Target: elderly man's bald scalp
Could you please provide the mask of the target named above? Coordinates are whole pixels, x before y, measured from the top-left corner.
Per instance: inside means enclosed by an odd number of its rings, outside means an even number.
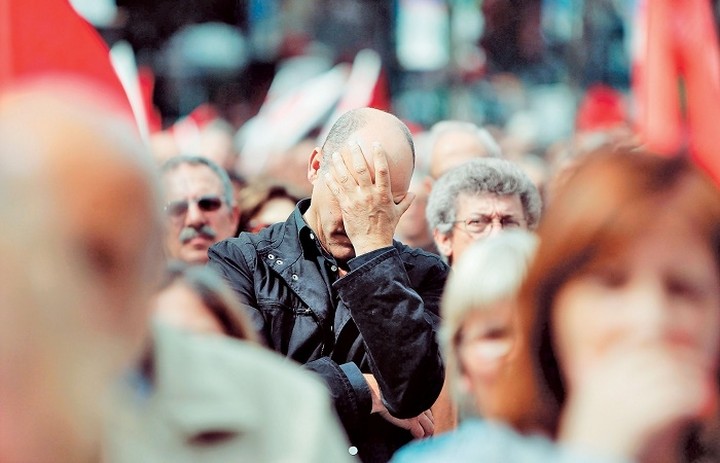
[[[326,138],[322,147],[323,152],[328,153],[339,152],[351,139],[352,135],[368,125],[372,118],[386,118],[387,121],[395,124],[405,137],[412,152],[413,168],[415,164],[415,149],[412,135],[407,127],[402,121],[392,114],[373,108],[358,108],[344,113],[333,125]]]
[[[0,415],[0,461],[92,461],[100,435],[100,416],[106,393],[137,359],[146,339],[148,301],[162,267],[160,204],[152,174],[152,161],[131,122],[99,93],[83,90],[86,86],[45,82],[24,85],[0,96],[0,220],[4,225],[0,241],[0,273],[4,274],[0,291],[0,317],[3,321],[0,336],[0,357],[11,351],[14,361],[0,365],[0,396],[4,399]],[[23,336],[10,336],[15,330]]]
[[[0,169],[10,175],[24,176],[44,191],[51,202],[54,213],[52,229],[46,233],[61,233],[68,238],[66,245],[80,255],[88,272],[87,276],[103,293],[106,307],[95,314],[100,325],[96,329],[105,330],[124,347],[126,356],[134,356],[144,334],[138,331],[141,322],[145,325],[146,314],[140,301],[153,290],[148,286],[159,277],[162,267],[162,225],[159,195],[152,159],[131,121],[118,112],[116,107],[106,104],[99,94],[84,90],[79,85],[61,84],[50,86],[46,84],[21,88],[0,98]]]

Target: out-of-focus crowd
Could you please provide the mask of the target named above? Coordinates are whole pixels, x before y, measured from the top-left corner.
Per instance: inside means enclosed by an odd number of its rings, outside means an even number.
[[[648,27],[649,37],[671,40],[676,62],[638,61],[641,76],[667,71],[663,101],[676,97],[678,72],[686,80],[688,128],[666,124],[694,153],[652,153],[631,124],[626,96],[608,86],[590,86],[575,112],[570,87],[628,77],[613,67],[629,20],[614,13],[631,10],[620,2],[585,2],[579,9],[565,2],[262,2],[224,3],[223,16],[243,16],[255,61],[249,65],[239,28],[219,23],[180,30],[162,54],[167,75],[177,73],[174,91],[187,115],[162,130],[151,111],[139,111],[146,88],[127,86],[137,68],[118,65],[123,47],[114,48],[114,72],[96,33],[62,2],[19,9],[20,1],[1,9],[0,44],[0,376],[0,463],[277,462],[377,462],[644,463],[720,461],[720,189],[707,172],[712,144],[708,111],[698,111],[706,61],[714,51],[688,60],[690,38]],[[233,113],[206,98],[194,72],[213,67],[226,77],[247,67],[264,76],[281,56],[267,95],[255,85],[230,78],[218,87],[252,96]],[[161,12],[166,27],[185,14],[179,9],[125,0],[108,37],[128,14],[128,38],[149,43],[147,11]],[[588,48],[583,70],[559,69],[553,59],[571,40],[570,12],[581,10]],[[71,27],[50,41],[19,25],[45,11],[69,13],[79,37],[70,41]],[[315,23],[315,39],[276,24],[281,4]],[[444,110],[431,86],[441,75],[451,81],[446,97],[457,119],[435,120]],[[89,78],[113,82],[98,88],[90,81],[41,73],[42,66],[67,73],[82,68]],[[195,17],[219,8],[220,2],[197,2]],[[399,63],[387,65],[391,34]],[[317,38],[337,46],[333,60]],[[657,21],[658,3],[645,11]],[[355,36],[383,44],[355,43]],[[263,106],[250,118],[251,105]]]
[[[662,157],[644,151],[624,123],[585,133],[541,156],[530,155],[500,133],[462,121],[441,121],[426,132],[414,133],[393,114],[367,107],[342,113],[323,139],[306,139],[291,151],[266,160],[260,175],[237,170],[239,155],[249,163],[261,153],[235,153],[228,124],[216,119],[202,126],[197,153],[181,153],[167,132],[145,144],[133,124],[82,84],[39,82],[16,87],[0,97],[0,212],[4,226],[0,241],[0,460],[4,462],[325,461],[661,462],[718,461],[718,367],[720,359],[720,191],[686,156]]]

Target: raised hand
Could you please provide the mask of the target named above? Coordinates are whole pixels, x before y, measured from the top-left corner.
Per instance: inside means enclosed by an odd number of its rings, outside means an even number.
[[[576,378],[567,399],[560,428],[560,440],[570,444],[603,453],[636,459],[641,453],[648,451],[648,444],[677,431],[688,422],[701,419],[706,409],[713,404],[715,382],[707,376],[709,370],[694,353],[684,349],[665,346],[627,346],[619,346],[594,365],[587,366],[581,378]]]
[[[378,142],[372,145],[373,165],[370,169],[358,141],[352,141],[350,145],[350,159],[346,160],[337,152],[332,154],[328,169],[324,176],[325,183],[336,198],[341,210],[345,232],[353,245],[356,255],[364,254],[383,247],[390,246],[400,217],[408,208],[414,197],[413,193],[395,192],[395,198],[391,190],[390,171],[386,152]]]

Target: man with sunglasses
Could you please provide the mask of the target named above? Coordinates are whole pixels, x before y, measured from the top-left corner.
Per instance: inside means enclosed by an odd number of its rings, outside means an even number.
[[[536,187],[520,167],[510,161],[498,158],[478,158],[466,162],[446,172],[434,183],[426,209],[426,216],[436,244],[442,257],[452,265],[474,241],[488,237],[503,230],[515,228],[534,230],[540,217],[541,199]]]
[[[234,236],[239,219],[239,209],[235,202],[232,183],[226,171],[214,162],[205,157],[182,155],[171,158],[162,165],[161,170],[166,202],[164,208],[167,220],[165,247],[169,258],[186,262],[190,264],[205,264],[208,259],[207,252],[209,247],[216,242]]]
[[[286,222],[271,225],[256,235],[247,234],[215,244],[209,251],[209,265],[223,275],[244,302],[259,334],[269,347],[301,363],[324,378],[352,445],[348,451],[364,462],[387,462],[396,450],[414,437],[433,435],[435,425],[429,409],[437,397],[443,384],[444,370],[436,338],[439,304],[448,269],[439,257],[392,240],[400,216],[407,210],[414,196],[408,190],[414,166],[414,146],[410,132],[397,117],[376,109],[362,108],[345,113],[332,127],[322,147],[314,147],[308,160],[307,177],[313,186],[311,198],[300,201]]]

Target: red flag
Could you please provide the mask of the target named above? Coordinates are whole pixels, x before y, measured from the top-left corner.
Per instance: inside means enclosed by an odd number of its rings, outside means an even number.
[[[67,0],[0,0],[0,90],[25,80],[58,76],[64,78],[83,79],[102,89],[106,102],[119,106],[132,117],[132,111],[124,90],[110,62],[109,49],[95,29],[77,14]]]
[[[675,18],[679,67],[684,78],[687,104],[687,115],[689,131],[689,144],[692,155],[699,165],[709,172],[720,183],[720,140],[717,127],[720,122],[720,55],[714,21],[709,0],[677,0],[677,8],[683,12],[682,18]]]
[[[720,183],[720,140],[715,127],[720,119],[720,54],[712,12],[708,0],[644,0],[638,5],[635,58],[633,65],[633,90],[636,98],[638,130],[648,149],[662,155],[674,155],[687,143],[693,159]],[[682,81],[685,90],[686,120],[682,116],[680,87]]]

